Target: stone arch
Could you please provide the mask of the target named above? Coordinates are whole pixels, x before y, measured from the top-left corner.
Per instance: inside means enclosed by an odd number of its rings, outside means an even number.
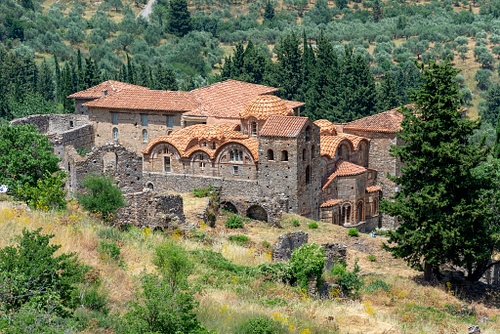
[[[195,174],[203,174],[209,169],[211,162],[211,161],[210,157],[208,153],[202,150],[195,150],[190,156],[190,161],[192,172]]]
[[[358,164],[364,167],[368,167],[369,150],[368,141],[366,140],[362,140],[358,145]]]
[[[347,203],[342,204],[341,209],[341,214],[340,225],[350,224],[351,222],[352,208],[352,204],[349,202],[345,202]]]
[[[261,206],[256,204],[251,206],[247,209],[246,216],[252,219],[268,222],[268,214],[266,210]]]
[[[228,201],[223,201],[225,202],[221,202],[221,209],[237,214],[238,212],[237,208],[232,202]]]
[[[154,183],[150,182],[147,182],[146,185],[147,189],[152,190],[150,191],[154,191],[155,188]]]
[[[230,159],[230,150],[241,150],[244,158],[242,162],[247,164],[254,163],[255,158],[250,151],[246,146],[240,143],[236,142],[228,142],[218,148],[215,155],[215,159],[218,164],[231,162]],[[250,159],[250,161],[247,160]]]
[[[362,221],[364,221],[365,216],[364,211],[364,205],[363,200],[359,200],[356,206],[356,223],[358,223]]]

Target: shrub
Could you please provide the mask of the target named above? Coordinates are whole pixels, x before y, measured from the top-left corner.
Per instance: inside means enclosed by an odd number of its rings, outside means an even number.
[[[228,228],[234,229],[239,228],[243,228],[244,224],[242,218],[238,215],[234,214],[225,222],[225,226]]]
[[[270,249],[272,249],[272,247],[271,243],[265,240],[264,239],[261,244],[263,248]]]
[[[244,245],[248,243],[250,240],[251,239],[247,236],[243,235],[232,235],[230,236],[229,236],[228,240],[235,243],[240,245]]]
[[[359,295],[359,291],[362,287],[363,283],[360,277],[358,276],[360,269],[357,263],[357,259],[356,259],[353,271],[348,271],[346,267],[343,263],[337,263],[332,267],[331,272],[335,283],[341,286],[342,292],[346,295],[352,297],[356,297]]]
[[[208,185],[210,186],[206,188],[197,188],[193,189],[193,196],[199,198],[208,197],[213,191],[214,193],[214,188],[212,185]]]
[[[111,242],[102,241],[98,244],[97,249],[98,252],[104,260],[108,260],[119,261],[121,260],[120,253],[121,253],[120,248],[114,241]]]
[[[78,201],[86,210],[100,214],[104,220],[111,220],[112,216],[116,213],[117,209],[126,205],[122,192],[118,187],[114,185],[111,179],[103,176],[91,175],[83,180],[82,185],[86,191],[85,193],[81,193],[77,195]]]
[[[238,328],[237,333],[246,334],[276,334],[285,333],[284,329],[280,323],[267,317],[263,316],[258,316],[249,319],[242,323]]]
[[[0,308],[9,311],[17,311],[25,305],[31,304],[39,309],[50,308],[54,314],[64,315],[67,308],[75,306],[71,297],[77,288],[77,284],[84,281],[84,275],[89,268],[79,263],[75,254],[62,254],[55,257],[60,245],[50,245],[49,242],[53,235],[41,235],[41,229],[30,231],[25,229],[20,237],[19,242],[16,246],[10,246],[0,249],[0,295]]]
[[[290,275],[295,279],[298,286],[303,289],[308,289],[309,278],[316,278],[317,282],[320,282],[321,277],[325,263],[325,256],[324,249],[316,244],[312,243],[310,244],[305,244],[300,247],[293,250],[291,258],[289,262],[290,268]]]
[[[288,282],[291,280],[290,271],[290,267],[288,263],[284,262],[277,262],[275,263],[266,263],[260,264],[257,268],[257,272],[267,280],[277,282]]]
[[[113,227],[106,226],[102,226],[97,232],[98,237],[102,239],[106,239],[110,240],[119,241],[123,239],[122,234],[117,228]]]
[[[368,260],[371,262],[376,262],[376,260],[377,260],[375,255],[371,254],[368,255]]]
[[[66,209],[66,199],[65,201],[66,192],[64,188],[67,176],[65,172],[60,171],[53,173],[46,172],[41,179],[36,180],[36,186],[31,186],[27,184],[17,189],[17,194],[18,198],[26,202],[31,208],[41,210],[47,211],[50,209]]]
[[[309,222],[308,227],[311,229],[317,229],[318,227],[318,223],[314,221],[310,223]]]
[[[291,222],[294,227],[299,227],[301,224],[299,220],[297,219],[293,219],[292,222]]]
[[[352,237],[359,237],[359,231],[355,228],[349,228],[348,233],[349,236]]]

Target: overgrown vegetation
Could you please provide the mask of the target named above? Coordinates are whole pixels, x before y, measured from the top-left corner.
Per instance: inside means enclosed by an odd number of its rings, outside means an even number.
[[[238,215],[234,214],[228,218],[225,223],[225,225],[226,227],[231,229],[242,228],[244,227],[244,222],[242,218]]]
[[[119,208],[125,206],[125,201],[120,189],[116,186],[110,178],[97,175],[89,175],[83,180],[82,185],[85,192],[79,193],[77,196],[79,203],[88,211],[99,215],[104,219],[109,221],[113,219],[113,216]]]

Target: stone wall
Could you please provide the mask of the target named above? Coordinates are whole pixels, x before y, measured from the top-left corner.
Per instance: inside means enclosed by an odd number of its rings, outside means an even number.
[[[301,231],[291,232],[279,236],[278,241],[273,247],[272,260],[276,262],[277,261],[286,261],[290,260],[292,253],[294,249],[299,247],[308,242],[308,234]]]
[[[149,191],[138,192],[125,194],[127,206],[119,209],[117,213],[117,224],[122,225],[131,225],[139,227],[149,227],[153,229],[157,228],[164,229],[173,229],[178,228],[185,224],[185,218],[183,210],[183,198],[179,195],[173,195],[159,194]]]
[[[118,187],[125,193],[130,193],[142,191],[144,186],[142,175],[142,157],[131,151],[116,143],[117,144],[109,144],[99,147],[94,147],[85,157],[81,157],[73,151],[68,151],[68,170],[71,178],[70,182],[69,191],[74,193],[78,191],[84,178],[88,175],[96,174],[99,175],[105,175],[111,177],[115,180]]]
[[[347,246],[342,244],[332,244],[329,243],[321,245],[325,252],[325,270],[330,270],[334,263],[341,263],[346,264],[347,250]]]
[[[500,286],[500,264],[496,264],[491,267],[484,273],[482,278],[481,281],[488,284],[493,285]]]

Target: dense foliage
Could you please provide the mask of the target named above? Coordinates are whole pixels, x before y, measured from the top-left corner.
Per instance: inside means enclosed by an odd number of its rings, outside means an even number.
[[[119,208],[125,206],[125,202],[124,197],[121,191],[113,182],[110,178],[104,176],[94,175],[89,175],[83,180],[82,185],[84,189],[84,192],[78,194],[77,197],[80,204],[87,210],[94,213],[98,213],[100,215],[106,220],[110,220]]]
[[[462,116],[461,105],[461,95],[455,79],[458,71],[447,61],[441,64],[431,63],[427,66],[422,66],[423,82],[419,90],[412,95],[413,107],[401,109],[404,116],[402,130],[398,136],[404,144],[392,148],[391,153],[404,163],[400,175],[392,178],[398,185],[398,191],[394,197],[394,201],[384,201],[383,210],[387,213],[398,218],[400,226],[390,234],[389,244],[396,243],[391,246],[385,245],[395,256],[406,259],[412,267],[425,271],[425,279],[430,279],[433,272],[439,275],[439,266],[445,263],[450,263],[465,268],[469,279],[476,280],[481,277],[493,253],[498,247],[498,225],[489,220],[489,201],[484,195],[483,179],[473,174],[473,169],[483,163],[488,151],[481,147],[469,144],[468,138],[478,126],[478,122],[471,121]]]

